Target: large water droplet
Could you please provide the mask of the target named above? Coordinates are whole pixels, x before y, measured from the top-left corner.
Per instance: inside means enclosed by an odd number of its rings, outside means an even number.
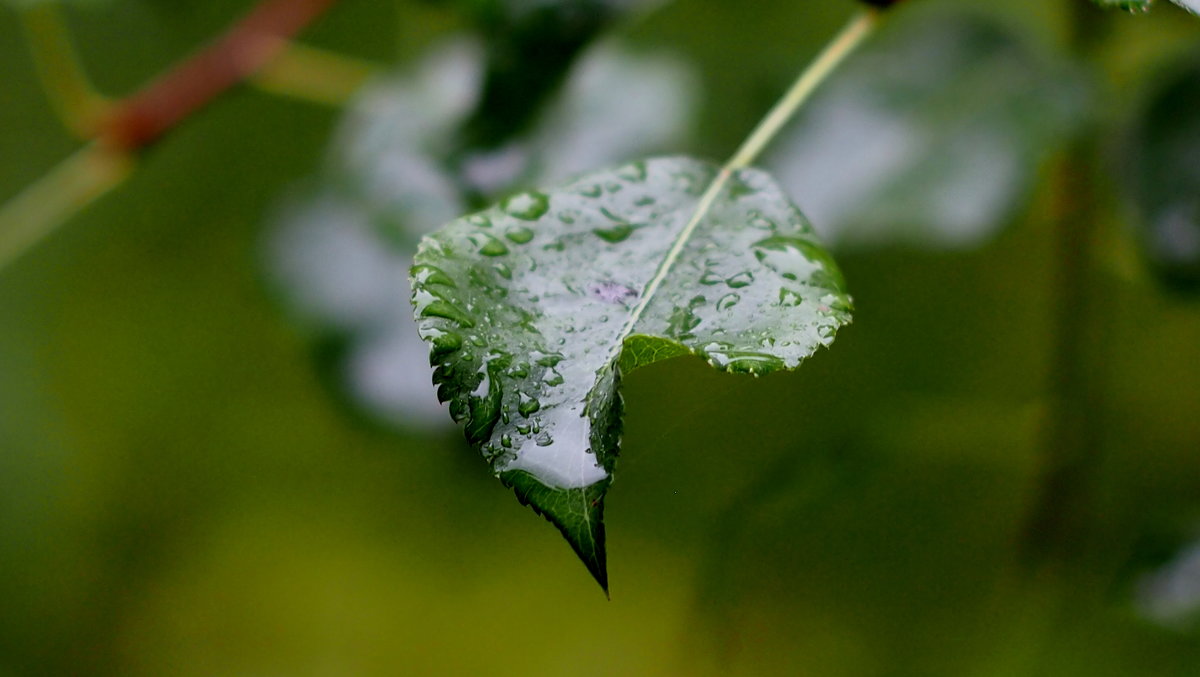
[[[778,236],[762,240],[754,244],[756,258],[761,262],[784,278],[790,280],[808,280],[823,269],[834,275],[837,270],[836,266],[827,254],[816,245],[800,238]]]
[[[740,273],[729,278],[725,281],[728,286],[735,289],[747,287],[753,283],[754,279],[752,273],[748,272],[749,271]]]
[[[476,245],[480,254],[486,256],[493,257],[505,255],[509,252],[508,247],[499,239],[487,233],[475,233],[470,236],[471,241]]]
[[[511,196],[502,202],[502,209],[510,215],[516,218],[529,221],[537,220],[549,210],[549,199],[547,195],[534,191],[530,191]]]
[[[605,241],[613,244],[622,242],[630,237],[636,229],[632,224],[620,224],[609,228],[601,228],[593,229],[593,233]]]
[[[643,161],[638,161],[620,168],[616,172],[620,177],[630,181],[641,182],[647,178],[647,164]]]
[[[525,227],[519,227],[510,229],[506,232],[505,237],[516,244],[525,244],[531,241],[534,237],[535,233],[532,229]]]
[[[792,289],[784,288],[779,289],[779,305],[786,307],[793,307],[801,305],[802,301],[801,295]]]
[[[518,412],[522,417],[527,418],[534,413],[540,410],[541,406],[540,401],[524,393],[519,393]]]
[[[431,265],[423,264],[414,266],[410,272],[413,279],[416,284],[425,286],[440,285],[453,288],[457,286],[450,276],[440,269]]]

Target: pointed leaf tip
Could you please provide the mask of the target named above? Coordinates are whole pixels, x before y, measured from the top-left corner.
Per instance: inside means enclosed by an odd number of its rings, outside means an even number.
[[[608,597],[609,589],[606,561],[605,532],[603,521],[604,495],[612,481],[605,480],[584,488],[570,489],[556,489],[547,486],[526,471],[517,470],[503,473],[500,478],[507,485],[513,488],[520,502],[531,507],[540,515],[556,526],[588,569]]]
[[[835,263],[820,245],[809,223],[768,174],[751,168],[722,174],[712,163],[679,157],[652,159],[587,175],[554,191],[520,193],[489,209],[454,221],[423,240],[412,270],[413,302],[422,337],[430,344],[434,383],[473,444],[520,499],[555,524],[607,592],[602,499],[611,482],[619,447],[623,409],[619,389],[622,373],[679,355],[697,355],[719,370],[754,375],[795,368],[850,321],[851,300]]]

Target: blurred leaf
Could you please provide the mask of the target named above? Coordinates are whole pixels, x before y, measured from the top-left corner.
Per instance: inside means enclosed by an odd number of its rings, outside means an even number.
[[[415,309],[423,339],[429,342],[439,395],[502,480],[560,529],[601,585],[607,589],[602,513],[619,446],[622,406],[618,388],[623,375],[642,365],[692,353],[719,370],[758,375],[796,366],[820,346],[830,344],[838,327],[849,321],[850,301],[835,263],[819,245],[808,223],[769,176],[758,170],[736,171],[710,204],[700,198],[718,175],[714,165],[686,158],[662,158],[591,174],[549,193],[522,192],[485,211],[451,223],[422,242],[413,271]]]
[[[1169,285],[1177,290],[1192,292],[1200,291],[1200,113],[1200,58],[1192,56],[1154,93],[1136,124],[1123,166],[1127,168],[1132,201],[1140,217],[1141,240],[1153,269]]]
[[[1148,12],[1152,5],[1154,0],[1093,0],[1098,4],[1107,8],[1117,8],[1132,12]]]
[[[407,276],[416,242],[423,233],[461,213],[465,207],[454,180],[434,157],[444,150],[452,130],[474,104],[481,72],[478,46],[462,40],[437,47],[408,75],[370,85],[347,115],[333,145],[333,153],[326,175],[315,189],[306,189],[281,210],[280,224],[271,237],[268,264],[279,291],[296,314],[317,327],[319,334],[345,341],[337,378],[354,402],[381,420],[401,425],[439,426],[444,421],[425,367],[425,350],[416,333],[407,299]]]
[[[1034,54],[1006,28],[981,18],[956,14],[914,12],[897,17],[897,24],[847,64],[799,116],[793,131],[777,144],[768,162],[825,239],[835,246],[877,246],[899,243],[937,247],[972,247],[987,239],[1008,219],[1036,182],[1036,165],[1080,110],[1080,88],[1064,67]]]
[[[559,87],[578,55],[609,26],[632,8],[646,3],[641,0],[574,0],[570,1],[474,0],[468,3],[485,37],[487,70],[479,105],[465,125],[461,141],[465,148],[494,148],[527,131],[543,105]]]
[[[695,96],[695,76],[685,63],[665,53],[636,53],[617,43],[602,43],[586,55],[562,95],[546,110],[546,121],[531,138],[493,152],[480,152],[463,159],[457,178],[445,167],[460,123],[475,106],[483,75],[482,48],[470,40],[458,40],[436,48],[409,74],[372,84],[347,115],[332,147],[328,171],[315,187],[306,187],[283,208],[269,251],[271,274],[288,305],[323,337],[335,338],[339,348],[332,357],[335,383],[374,418],[402,427],[447,425],[429,378],[427,351],[416,332],[408,299],[408,270],[420,236],[466,211],[462,187],[490,197],[510,190],[517,181],[536,183],[560,181],[582,169],[624,161],[637,154],[678,145],[687,126]],[[637,99],[632,103],[610,96],[616,85]]]
[[[1180,629],[1194,627],[1200,619],[1200,539],[1187,545],[1171,560],[1155,571],[1145,575],[1139,581],[1136,603],[1141,613],[1147,618],[1163,626]]]

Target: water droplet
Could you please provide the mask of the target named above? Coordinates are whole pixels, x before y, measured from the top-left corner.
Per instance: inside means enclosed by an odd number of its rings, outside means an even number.
[[[593,229],[593,233],[605,241],[614,244],[619,243],[629,238],[635,230],[634,226],[630,224],[622,224],[607,228],[601,228]]]
[[[513,442],[511,436],[508,434],[503,434],[501,437],[501,446],[507,449],[511,449],[513,446]]]
[[[731,309],[739,303],[741,299],[740,295],[733,293],[729,293],[719,299],[716,305],[718,309],[723,311]]]
[[[426,264],[413,266],[410,273],[414,282],[419,285],[428,286],[439,285],[454,288],[456,285],[451,277],[439,268]]]
[[[489,364],[483,372],[482,380],[468,398],[469,417],[464,429],[468,441],[474,444],[481,444],[490,439],[493,430],[500,417],[503,391],[495,366]]]
[[[761,374],[777,370],[786,366],[782,359],[769,354],[747,351],[727,349],[722,346],[714,349],[707,346],[702,350],[710,363],[719,368],[736,373]]]
[[[801,295],[792,289],[784,288],[779,289],[779,305],[786,307],[793,307],[801,305],[802,301]]]
[[[818,272],[826,271],[832,276],[829,283],[840,286],[838,269],[829,256],[815,244],[799,238],[780,236],[776,236],[759,241],[754,244],[756,258],[766,266],[773,270],[785,279],[796,281],[809,280]]]
[[[746,287],[753,283],[754,279],[752,273],[748,272],[749,271],[740,273],[729,278],[725,281],[728,286],[735,289]]]
[[[431,332],[425,333],[424,337],[431,344],[431,360],[436,361],[440,361],[450,354],[459,350],[463,344],[463,339],[459,334],[437,330],[436,336]]]
[[[468,217],[468,222],[478,227],[485,228],[490,228],[492,225],[492,221],[487,217],[482,214],[475,214]]]
[[[702,285],[711,286],[719,284],[725,281],[723,277],[715,271],[711,270],[706,270],[699,280]]]
[[[496,263],[493,267],[497,274],[507,280],[512,280],[513,274],[511,267],[504,263]]]
[[[463,328],[471,328],[475,326],[474,321],[459,307],[443,299],[434,299],[423,305],[418,304],[420,317],[429,318],[441,318],[453,321]]]
[[[564,377],[558,372],[552,369],[547,371],[544,378],[544,382],[546,385],[554,387],[562,385],[565,381]]]
[[[582,196],[593,198],[598,198],[603,194],[603,190],[601,186],[597,184],[593,184],[582,187],[579,191]]]
[[[574,224],[580,214],[575,210],[563,210],[558,213],[558,217],[562,223],[569,225]]]
[[[524,393],[519,393],[518,412],[522,417],[527,418],[534,413],[540,410],[541,406],[540,401]]]
[[[502,203],[503,211],[516,218],[529,221],[537,220],[549,210],[549,199],[547,195],[534,191],[529,191],[511,196]]]
[[[477,246],[480,254],[486,256],[493,257],[505,255],[509,252],[508,247],[499,239],[489,234],[483,233],[477,233],[470,236],[470,240]]]
[[[630,181],[641,182],[647,178],[647,167],[645,161],[638,161],[620,168],[616,172],[620,177]]]
[[[517,244],[525,244],[531,241],[534,237],[535,233],[532,229],[525,227],[519,227],[508,230],[504,237]]]
[[[634,202],[634,205],[640,207],[646,207],[652,205],[656,203],[656,199],[654,197],[646,195],[639,198]]]
[[[777,227],[775,222],[759,214],[751,217],[749,224],[753,228],[766,231],[774,231]]]

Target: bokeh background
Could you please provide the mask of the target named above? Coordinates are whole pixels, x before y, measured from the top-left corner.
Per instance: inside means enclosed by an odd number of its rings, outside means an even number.
[[[1166,3],[1148,15],[1103,14],[1078,0],[911,1],[784,134],[766,160],[833,245],[858,306],[854,324],[800,370],[759,380],[721,375],[688,358],[652,366],[626,380],[626,440],[607,512],[613,601],[608,601],[553,528],[516,503],[428,398],[426,373],[412,367],[404,263],[422,229],[513,188],[655,151],[726,158],[803,65],[855,10],[850,0],[612,2],[612,17],[565,41],[562,74],[543,63],[525,108],[481,110],[481,77],[528,41],[555,40],[556,24],[519,23],[530,2],[342,1],[303,36],[303,43],[378,63],[387,73],[341,109],[244,86],[192,117],[144,154],[133,176],[0,274],[0,675],[1055,675],[1200,675],[1200,301],[1194,297],[1200,241],[1200,93],[1200,20]],[[103,92],[128,93],[213,36],[252,5],[246,0],[112,0],[66,12],[83,61]],[[0,7],[0,201],[15,195],[79,146],[58,124],[35,75],[16,11]],[[1059,527],[1031,531],[1051,460],[1068,464]]]

